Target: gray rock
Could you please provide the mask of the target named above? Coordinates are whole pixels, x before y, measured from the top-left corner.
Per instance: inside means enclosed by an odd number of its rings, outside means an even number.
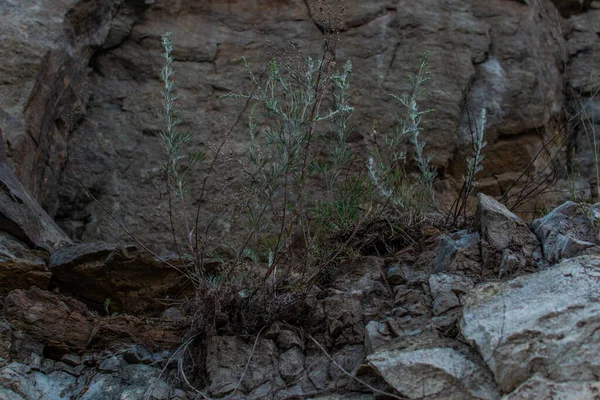
[[[61,357],[61,361],[74,367],[79,365],[82,363],[82,359],[80,356],[73,354],[66,354]]]
[[[460,306],[460,302],[457,296],[451,291],[447,292],[443,292],[436,297],[433,302],[432,310],[435,316],[438,316],[452,309],[456,308]]]
[[[130,364],[141,364],[139,363],[147,364],[151,363],[153,360],[152,354],[148,350],[142,346],[138,345],[134,345],[128,349],[123,354],[124,360]]]
[[[430,276],[429,280],[429,284],[431,295],[434,299],[444,292],[452,291],[457,294],[460,295],[467,293],[475,286],[472,280],[464,276],[451,274],[435,274]]]
[[[364,311],[362,305],[363,295],[359,292],[350,292],[352,293],[335,294],[323,300],[323,307],[326,318],[325,322],[328,336],[328,340],[337,345],[354,344],[363,343],[364,337],[364,324],[363,317]]]
[[[388,325],[384,323],[377,321],[370,321],[365,328],[365,349],[368,354],[373,353],[377,349],[385,345],[392,337],[392,333]]]
[[[100,371],[107,372],[115,372],[119,371],[122,367],[123,363],[122,359],[116,356],[112,356],[102,361],[98,367]]]
[[[500,387],[505,393],[509,393],[536,373],[555,382],[594,381],[600,365],[600,359],[595,355],[600,354],[600,343],[593,334],[600,329],[600,298],[597,291],[600,272],[597,267],[600,262],[600,256],[583,256],[565,261],[554,267],[532,275],[520,277],[508,282],[484,284],[476,288],[465,300],[460,328],[465,339],[477,349],[492,371]]]
[[[364,349],[362,344],[358,345],[348,345],[332,353],[331,356],[338,366],[337,366],[333,363],[328,363],[328,372],[331,382],[332,388],[342,388],[348,385],[353,380],[340,370],[339,366],[351,374],[360,366],[364,359]]]
[[[433,272],[460,272],[472,275],[476,275],[481,272],[482,264],[479,243],[479,232],[470,233],[465,230],[448,235],[444,234],[440,236],[440,243],[437,248],[435,257],[432,262]]]
[[[435,399],[500,399],[499,391],[489,371],[465,345],[440,338],[432,334],[424,333],[409,340],[405,339],[397,345],[377,351],[367,357],[368,364],[373,366],[386,382],[403,396],[412,399],[420,399],[424,397]]]
[[[550,263],[556,263],[563,259],[589,254],[600,254],[599,238],[600,228],[596,222],[600,216],[600,203],[593,206],[586,204],[580,204],[569,201],[556,208],[545,216],[532,222],[532,227],[536,235],[541,240],[544,255]]]
[[[557,400],[564,399],[593,399],[597,398],[600,391],[600,382],[596,381],[589,381],[585,382],[576,381],[560,383],[554,382],[538,375],[535,375],[522,384],[509,394],[505,395],[502,400],[539,399]]]
[[[305,357],[301,349],[297,347],[293,347],[281,354],[279,358],[279,372],[284,381],[288,384],[295,382],[299,379],[304,370],[304,362]]]
[[[476,216],[481,238],[481,250],[484,268],[481,273],[481,277],[494,278],[507,276],[522,272],[532,272],[542,264],[542,251],[538,239],[530,230],[528,225],[510,211],[503,204],[479,192],[478,197],[479,202]]]
[[[51,400],[61,400],[74,396],[74,389],[76,385],[76,378],[70,374],[60,371],[53,372],[47,375],[41,372],[32,370],[28,366],[18,363],[12,363],[0,369],[0,387],[5,389],[9,393],[6,398],[10,399],[12,398],[28,400],[46,399]]]
[[[237,386],[248,359],[252,355],[247,371],[237,393],[241,395],[256,391],[261,392],[265,390],[269,393],[282,388],[285,384],[279,375],[277,347],[273,341],[265,338],[260,337],[252,354],[253,341],[246,341],[239,337],[223,336],[218,336],[211,339],[207,347],[208,351],[206,365],[208,377],[210,384],[208,390],[214,397],[221,397],[233,391]]]
[[[419,285],[427,281],[427,277],[425,273],[416,270],[408,264],[394,264],[387,270],[387,277],[389,284],[394,285],[406,284],[407,285]]]

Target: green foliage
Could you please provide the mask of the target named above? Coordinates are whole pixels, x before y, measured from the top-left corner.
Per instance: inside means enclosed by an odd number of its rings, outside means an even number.
[[[408,75],[412,90],[409,95],[401,96],[390,94],[392,98],[400,103],[405,109],[405,115],[398,114],[397,119],[397,124],[393,132],[383,134],[380,141],[375,137],[372,151],[368,160],[368,169],[371,180],[381,196],[394,206],[409,212],[413,220],[420,221],[436,202],[433,182],[437,174],[434,168],[430,164],[432,157],[424,154],[425,142],[419,139],[419,135],[422,130],[420,126],[422,116],[434,110],[429,109],[421,111],[418,105],[418,101],[426,91],[423,86],[430,78],[430,74],[427,70],[429,54],[425,53],[419,60],[419,69],[415,76]],[[407,141],[412,151],[412,159],[419,172],[416,177],[417,182],[413,183],[407,172]]]
[[[338,71],[333,69],[334,63],[326,57],[315,59],[308,57],[292,62],[281,55],[270,61],[263,74],[255,74],[246,58],[241,59],[253,86],[250,92],[229,93],[221,98],[244,100],[248,107],[247,133],[250,142],[245,159],[239,161],[248,185],[240,198],[245,219],[245,237],[240,247],[233,250],[234,259],[223,279],[232,279],[244,263],[265,263],[268,270],[265,278],[276,277],[282,263],[290,274],[300,264],[309,283],[318,272],[306,272],[306,267],[322,268],[354,251],[344,242],[332,250],[324,243],[336,232],[349,232],[348,242],[376,212],[378,220],[401,214],[403,224],[419,223],[436,204],[433,183],[437,173],[431,165],[432,157],[425,154],[425,142],[420,138],[422,117],[433,110],[421,110],[418,103],[425,92],[425,85],[430,78],[427,52],[419,61],[417,74],[408,76],[412,88],[408,95],[389,94],[402,108],[393,131],[375,139],[367,161],[353,151],[350,145],[350,138],[354,130],[351,120],[354,110],[349,99],[352,65],[348,60]],[[165,148],[168,180],[181,204],[190,253],[197,256],[186,211],[186,174],[193,165],[204,157],[203,153],[185,152],[193,136],[180,129],[181,119],[175,88],[170,34],[165,34],[162,40],[165,64],[161,74],[163,82],[163,117],[166,129],[161,133]],[[475,174],[481,167],[481,145],[470,162]],[[294,258],[292,247],[302,247],[302,256]],[[403,226],[389,231],[395,235],[403,231]]]

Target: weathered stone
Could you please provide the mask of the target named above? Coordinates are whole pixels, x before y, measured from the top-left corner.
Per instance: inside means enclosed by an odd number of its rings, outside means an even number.
[[[460,302],[457,296],[453,292],[449,291],[450,292],[444,292],[438,295],[433,301],[432,310],[435,316],[438,316],[450,310],[460,306]]]
[[[102,361],[98,367],[100,371],[107,372],[115,372],[119,371],[124,363],[123,362],[121,358],[114,356],[112,356]]]
[[[403,339],[398,346],[393,346],[377,351],[367,357],[368,363],[373,366],[385,380],[389,384],[404,397],[418,399],[425,397],[435,399],[500,399],[499,391],[489,371],[465,345],[440,338],[433,334],[424,334],[408,339]]]
[[[59,249],[72,244],[71,240],[66,236],[50,217],[38,204],[21,183],[17,179],[12,169],[5,163],[0,160],[0,230],[6,232],[24,242],[49,252]]]
[[[252,341],[246,341],[239,337],[221,336],[215,336],[207,345],[208,350],[206,368],[210,385],[208,389],[213,396],[220,397],[230,393],[237,387],[253,347]],[[272,340],[259,338],[242,382],[238,389],[238,393],[247,394],[258,389],[265,390],[267,394],[277,390],[285,385],[279,374],[277,364],[278,356],[276,346]]]
[[[278,362],[279,366],[278,367],[280,375],[287,384],[297,381],[304,371],[304,361],[305,357],[301,349],[297,347],[293,347],[280,355]]]
[[[152,354],[146,349],[142,346],[134,345],[124,352],[123,355],[124,360],[130,364],[150,364],[153,360]]]
[[[494,199],[479,192],[478,197],[479,201],[476,218],[481,237],[481,251],[483,258],[484,268],[480,277],[498,277],[509,276],[517,273],[535,270],[542,261],[542,251],[538,240],[526,224],[503,205]]]
[[[403,284],[417,286],[427,281],[427,277],[425,273],[416,270],[409,265],[405,264],[394,264],[387,270],[387,278],[389,283],[393,285],[398,285]]]
[[[370,321],[365,328],[365,349],[368,354],[373,353],[377,349],[385,345],[392,337],[392,333],[388,325],[384,323],[377,321]]]
[[[435,274],[430,276],[429,280],[429,284],[431,295],[434,299],[444,292],[452,291],[457,294],[460,295],[467,293],[475,286],[471,279],[463,276],[450,274]]]
[[[337,294],[323,299],[323,307],[326,318],[325,322],[328,336],[335,344],[339,345],[363,343],[364,337],[364,323],[363,318],[362,295],[359,293],[349,293]]]
[[[586,382],[576,381],[561,383],[554,382],[538,375],[534,376],[522,384],[509,394],[503,397],[502,400],[539,399],[557,400],[562,399],[593,399],[597,398],[600,391],[600,382],[596,381],[590,381]]]
[[[61,292],[75,296],[101,312],[105,312],[105,302],[109,301],[109,312],[149,313],[164,309],[164,305],[160,304],[159,299],[171,297],[179,293],[186,284],[179,271],[157,260],[148,254],[138,252],[134,246],[125,247],[104,243],[85,243],[52,253],[50,260],[49,267]]]
[[[53,372],[47,375],[41,372],[32,370],[26,365],[14,362],[0,369],[0,395],[7,396],[2,399],[8,399],[31,400],[37,399],[60,400],[73,396],[73,390],[76,386],[76,377],[61,371]]]
[[[332,362],[328,367],[328,372],[330,379],[332,382],[332,388],[342,388],[347,386],[353,380],[344,373],[344,372],[340,370],[340,367],[351,374],[357,369],[364,359],[364,349],[362,344],[358,345],[348,345],[332,353],[331,355],[337,366]]]
[[[71,298],[57,295],[34,287],[26,291],[18,289],[12,292],[5,298],[5,313],[8,320],[14,327],[15,333],[26,334],[25,343],[38,342],[45,344],[46,348],[51,348],[63,353],[128,343],[139,344],[152,349],[160,348],[165,349],[177,345],[188,328],[185,324],[166,323],[158,319],[147,318],[143,321],[128,315],[120,315],[114,318],[108,317],[103,318],[95,317],[88,311],[84,304]]]
[[[532,275],[524,276],[502,283],[490,283],[477,287],[465,300],[460,328],[464,338],[477,349],[492,371],[500,387],[505,393],[509,393],[536,373],[555,382],[594,381],[600,362],[596,355],[600,353],[600,341],[596,339],[600,328],[600,298],[597,291],[600,272],[597,267],[600,262],[600,256],[583,256],[565,261],[554,267]]]
[[[593,206],[586,204],[580,204],[569,201],[559,206],[543,217],[532,222],[532,228],[540,240],[545,258],[551,263],[555,263],[565,258],[570,258],[582,255],[600,254],[600,246],[599,227],[597,222],[600,217],[600,202]]]
[[[0,297],[2,298],[7,295],[10,291],[17,289],[27,289],[32,286],[47,289],[51,278],[51,274],[47,267],[46,262],[48,255],[44,252],[32,250],[26,245],[10,235],[0,231]]]
[[[440,243],[436,251],[436,255],[432,262],[433,272],[463,272],[470,275],[475,275],[480,273],[482,266],[479,244],[479,233],[470,233],[464,230],[448,235],[440,235]]]

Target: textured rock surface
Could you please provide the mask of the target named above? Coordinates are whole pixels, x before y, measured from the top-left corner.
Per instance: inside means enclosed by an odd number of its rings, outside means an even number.
[[[559,46],[550,28],[556,22],[541,12],[542,5],[552,11],[549,1],[526,4],[507,0],[495,0],[484,3],[467,0],[450,3],[435,1],[380,0],[375,2],[349,1],[338,53],[338,60],[350,59],[354,62],[353,97],[356,108],[354,142],[360,145],[368,140],[374,118],[380,131],[389,129],[399,108],[386,97],[389,92],[402,93],[407,90],[406,74],[414,71],[417,58],[424,51],[431,50],[431,68],[435,81],[423,106],[437,108],[436,115],[424,120],[424,136],[436,164],[451,176],[460,177],[463,156],[456,157],[458,138],[465,136],[469,123],[469,112],[463,105],[468,94],[470,109],[488,108],[489,117],[486,168],[481,176],[487,189],[498,192],[506,180],[529,164],[540,143],[536,132],[553,131],[554,118],[560,114],[563,101]],[[131,20],[117,14],[119,30],[92,59],[89,86],[94,95],[86,108],[86,116],[72,135],[70,159],[88,187],[145,242],[158,245],[170,245],[165,215],[164,186],[160,181],[160,141],[156,134],[161,127],[154,110],[158,107],[160,56],[159,35],[166,30],[173,30],[176,47],[174,55],[186,123],[197,133],[196,144],[201,145],[217,141],[223,130],[222,113],[235,114],[236,105],[219,100],[218,95],[247,86],[247,78],[239,57],[244,54],[257,68],[268,57],[262,34],[254,30],[255,23],[269,37],[289,38],[308,52],[319,52],[321,38],[315,22],[318,12],[312,1],[288,0],[285,7],[268,1],[258,3],[197,1],[183,3],[161,0],[140,16],[125,36]],[[65,172],[61,181],[59,222],[70,235],[87,240],[116,240],[121,233],[108,216],[81,194],[78,184]],[[219,167],[227,184],[227,190],[213,190],[213,201],[218,205],[232,198],[227,192],[239,189],[242,173],[232,164]],[[241,126],[233,134],[230,143],[234,154],[242,154],[249,139]],[[223,232],[236,229],[224,221],[216,229]]]
[[[510,211],[502,204],[490,197],[480,193],[478,197],[479,201],[476,217],[481,237],[481,250],[483,262],[483,269],[479,277],[505,277],[519,272],[535,270],[543,260],[541,247],[537,238],[530,230],[528,225]]]
[[[24,242],[49,252],[70,245],[71,241],[55,223],[23,186],[16,177],[11,167],[0,160],[0,230],[8,233]]]
[[[586,204],[580,204],[572,202],[567,202],[553,210],[545,216],[532,222],[532,229],[540,240],[545,258],[551,263],[555,263],[565,258],[570,258],[582,255],[600,254],[598,222],[600,214],[600,203],[593,206]]]
[[[159,378],[162,372],[160,368],[143,365],[130,365],[126,363],[114,373],[108,373],[93,369],[88,369],[79,373],[66,372],[54,367],[52,371],[44,372],[34,369],[27,365],[14,362],[0,369],[0,395],[3,400],[36,400],[40,399],[59,400],[74,398],[85,400],[108,399],[133,400],[137,399],[166,400],[185,400],[189,398],[186,393],[181,390],[172,388],[165,380]]]
[[[600,362],[597,356],[600,352],[598,337],[600,330],[600,298],[598,294],[598,282],[600,278],[599,257],[584,256],[564,261],[556,266],[536,274],[520,277],[506,283],[488,283],[477,288],[466,298],[460,327],[465,339],[477,349],[492,371],[500,388],[507,394],[512,391],[536,373],[554,382],[595,381]]]
[[[5,300],[5,315],[9,322],[18,330],[27,334],[32,341],[43,343],[48,347],[63,353],[69,350],[81,351],[93,348],[104,348],[108,346],[125,342],[141,344],[149,348],[169,348],[179,345],[181,337],[186,333],[187,325],[168,320],[152,319],[141,320],[129,315],[119,315],[115,317],[99,317],[92,314],[83,303],[68,297],[57,295],[34,287],[28,290],[15,290],[8,295]]]
[[[390,385],[402,395],[412,399],[419,399],[424,397],[436,399],[499,399],[497,387],[489,370],[468,347],[456,342],[444,341],[434,335],[424,334],[408,340],[403,340],[401,346],[391,346],[368,356],[367,360]]]
[[[49,284],[51,276],[46,264],[47,253],[33,250],[10,235],[0,231],[0,297],[4,297],[11,291],[15,289],[27,289],[31,286],[36,286],[43,289],[47,288]]]
[[[124,247],[105,243],[86,243],[73,246],[53,253],[50,259],[49,266],[57,285],[63,293],[73,295],[100,311],[106,301],[110,301],[110,312],[126,312],[133,313],[163,311],[165,307],[159,300],[174,297],[182,292],[186,283],[182,278],[181,273],[131,246]]]

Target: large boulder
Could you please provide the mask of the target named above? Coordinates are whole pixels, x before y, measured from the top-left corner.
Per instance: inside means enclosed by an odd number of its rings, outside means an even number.
[[[534,274],[523,276],[507,282],[486,283],[476,288],[465,300],[460,328],[464,337],[480,354],[492,371],[499,386],[504,393],[509,393],[537,374],[550,381],[561,384],[597,382],[597,373],[600,367],[600,342],[597,337],[600,327],[600,299],[598,291],[600,256],[582,256],[574,259],[565,260],[556,266]]]

